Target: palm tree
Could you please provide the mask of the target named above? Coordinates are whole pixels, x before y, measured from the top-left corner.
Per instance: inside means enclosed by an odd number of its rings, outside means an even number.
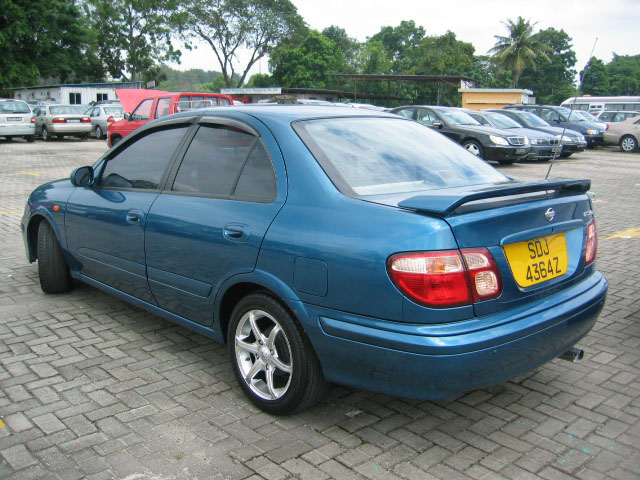
[[[539,41],[537,34],[533,34],[533,29],[537,22],[532,24],[528,21],[519,16],[515,23],[510,18],[506,22],[502,22],[508,30],[508,36],[503,36],[495,35],[497,41],[494,47],[489,50],[492,60],[502,67],[513,71],[513,88],[517,87],[519,78],[526,67],[530,67],[535,70],[536,68],[535,59],[539,57],[549,61],[551,61],[546,52],[551,50],[549,46]]]

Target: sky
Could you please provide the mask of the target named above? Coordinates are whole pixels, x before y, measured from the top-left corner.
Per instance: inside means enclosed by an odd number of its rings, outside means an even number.
[[[611,60],[614,52],[619,55],[640,55],[640,0],[321,0],[291,0],[309,27],[321,31],[328,26],[335,25],[345,29],[350,37],[363,41],[377,33],[383,26],[398,26],[402,20],[411,20],[425,28],[427,35],[440,35],[449,30],[455,33],[458,40],[473,43],[477,55],[484,55],[497,42],[493,35],[506,35],[507,31],[501,22],[521,16],[533,23],[537,22],[533,31],[552,27],[558,30],[563,29],[571,38],[578,62],[575,68],[578,72],[583,69],[591,54],[607,63]],[[184,49],[180,65],[172,64],[173,68],[184,70],[195,68],[220,71],[220,68],[210,47],[201,43],[198,48],[190,52]],[[249,73],[268,73],[268,61],[265,57]]]

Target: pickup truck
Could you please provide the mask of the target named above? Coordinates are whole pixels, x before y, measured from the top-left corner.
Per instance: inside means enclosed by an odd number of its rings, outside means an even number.
[[[123,119],[116,121],[108,119],[108,128],[107,143],[110,148],[135,130],[152,120],[175,113],[201,108],[220,106],[233,106],[233,100],[231,96],[222,94],[195,92],[185,92],[175,93],[157,90],[139,89],[118,89],[116,93],[122,104],[125,112]]]

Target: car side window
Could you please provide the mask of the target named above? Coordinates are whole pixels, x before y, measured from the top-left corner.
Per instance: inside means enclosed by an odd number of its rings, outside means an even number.
[[[169,112],[170,98],[166,97],[168,98],[162,98],[158,99],[158,102],[156,107],[156,111],[155,118],[157,118],[165,116],[169,114]]]
[[[634,122],[633,123],[637,125],[640,125],[640,119],[638,120],[637,120]]]
[[[132,188],[151,190],[157,190],[160,186],[160,182],[171,159],[189,126],[181,126],[167,129],[156,130],[135,140],[107,161],[103,170],[96,183],[97,187],[123,188],[127,189]]]
[[[543,109],[542,112],[541,117],[545,120],[550,123],[555,123],[555,122],[560,120],[560,119],[557,113],[550,109]]]
[[[408,118],[413,119],[414,113],[414,109],[412,108],[405,108],[407,109],[403,109],[396,112],[395,113],[401,116]]]
[[[141,121],[150,119],[151,110],[153,102],[153,99],[147,99],[140,103],[131,116],[131,121]]]
[[[261,143],[257,142],[256,143],[245,163],[235,188],[231,198],[269,203],[276,199],[276,180],[271,162],[265,149]]]
[[[431,112],[427,110],[421,109],[417,109],[417,115],[416,120],[420,123],[429,126],[433,125],[433,123],[438,121],[438,118]]]
[[[246,191],[253,185],[263,192],[255,194],[262,199],[270,189],[266,184],[273,179],[273,172],[267,155],[255,136],[232,127],[213,125],[202,125],[193,139],[178,170],[172,187],[173,191],[194,193],[229,198],[234,194],[238,196],[255,197]],[[259,175],[264,175],[267,170],[271,180],[261,180]],[[265,166],[264,158],[269,163]],[[241,172],[244,178],[240,181]],[[260,145],[261,152],[256,145]]]

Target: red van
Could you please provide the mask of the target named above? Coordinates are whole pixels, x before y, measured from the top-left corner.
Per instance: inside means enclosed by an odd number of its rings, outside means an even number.
[[[233,106],[233,100],[231,96],[222,94],[195,92],[186,92],[174,93],[156,90],[140,89],[118,89],[116,92],[125,112],[123,119],[114,122],[109,120],[107,142],[110,147],[117,143],[133,131],[152,120],[171,114],[194,109],[218,106]]]

